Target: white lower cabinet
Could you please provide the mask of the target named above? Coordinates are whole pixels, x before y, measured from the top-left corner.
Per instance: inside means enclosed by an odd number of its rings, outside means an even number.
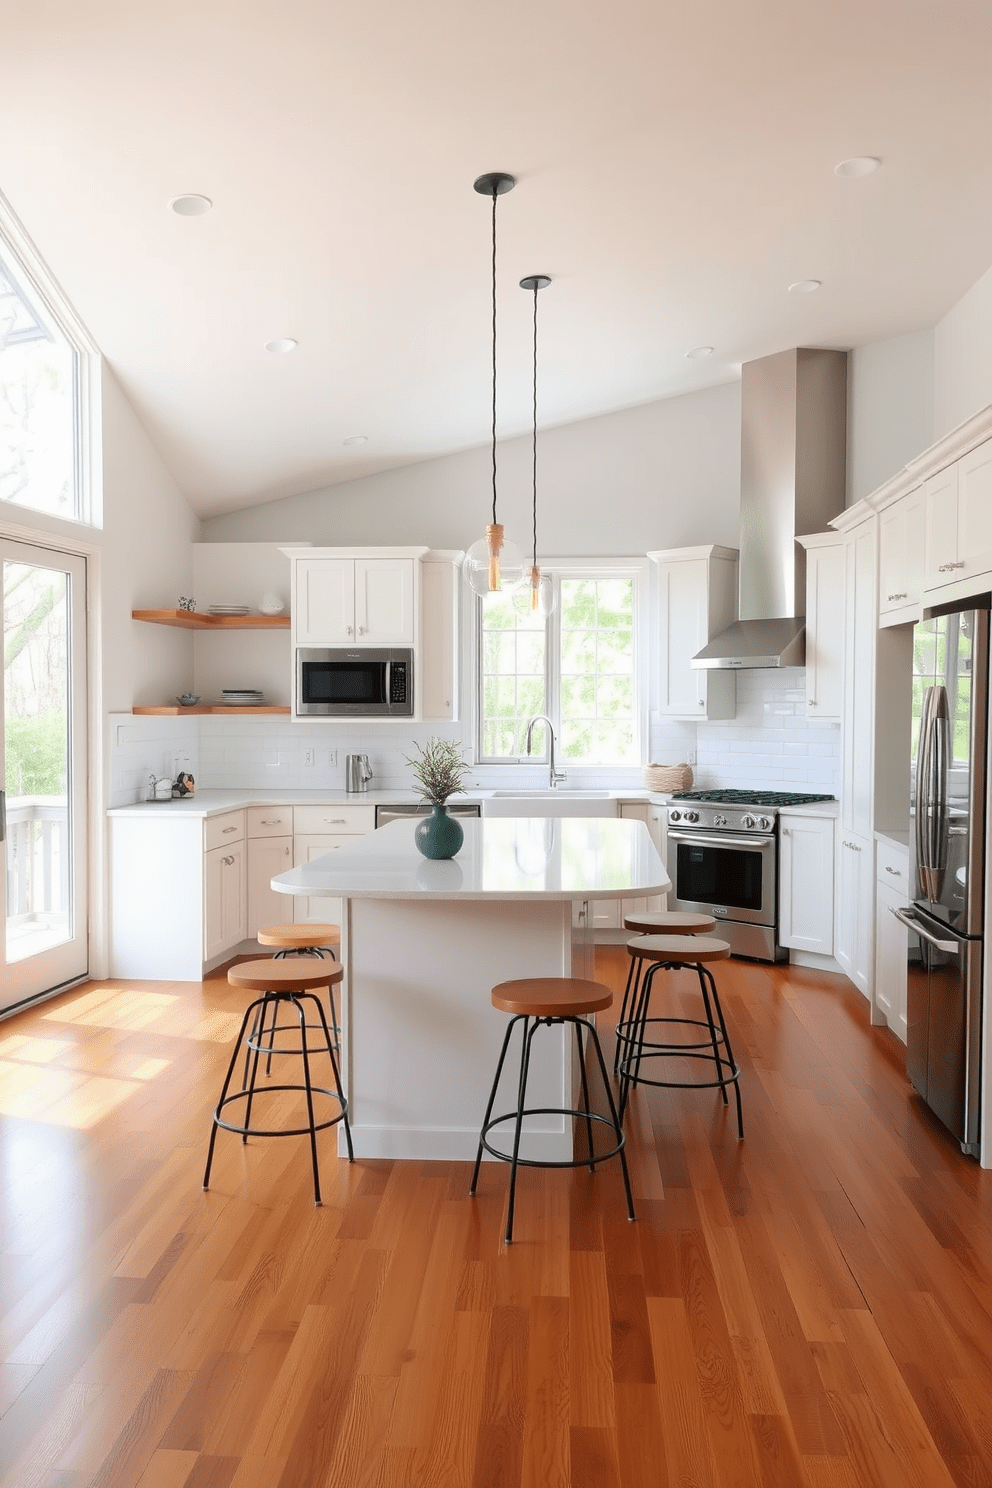
[[[244,839],[205,852],[204,857],[203,886],[203,955],[205,961],[210,961],[246,938],[247,928],[246,862]]]
[[[287,896],[272,890],[271,879],[293,867],[293,840],[291,836],[248,839],[247,868],[248,938],[255,938],[260,928],[268,925],[287,922],[293,919]]]
[[[834,950],[834,853],[835,821],[832,817],[782,814],[780,818],[779,894],[780,942],[784,947],[815,954],[832,955]]]
[[[836,868],[836,893],[835,956],[843,971],[867,998],[871,999],[873,978],[873,938],[874,882],[872,842],[841,829],[837,841]]]
[[[293,866],[299,867],[345,846],[375,828],[375,810],[372,805],[317,807],[297,807],[294,812]],[[293,918],[296,923],[315,921],[341,924],[343,907],[341,898],[325,896],[306,897],[297,895],[292,898]]]
[[[906,1006],[908,945],[909,930],[895,916],[893,911],[908,909],[912,888],[910,881],[908,848],[901,848],[887,839],[879,839],[877,846],[876,914],[875,929],[875,977],[874,994],[875,1006],[888,1025],[905,1043],[907,1036]]]

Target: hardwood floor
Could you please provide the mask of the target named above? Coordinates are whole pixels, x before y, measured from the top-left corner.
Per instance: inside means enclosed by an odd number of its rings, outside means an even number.
[[[200,984],[93,983],[0,1025],[0,1317],[0,1480],[5,1488],[398,1488],[616,1488],[938,1488],[992,1484],[992,1182],[910,1094],[895,1036],[868,1026],[866,1004],[842,978],[728,962],[716,970],[743,1074],[746,1138],[714,1094],[637,1090],[628,1120],[637,1224],[627,1223],[618,1167],[520,1175],[514,1246],[501,1246],[507,1169],[487,1163],[475,1202],[466,1197],[470,1164],[337,1162],[332,1134],[322,1138],[323,1209],[314,1209],[305,1139],[239,1141],[221,1133],[210,1192],[200,1190],[209,1119],[244,999],[219,976]],[[625,956],[613,948],[600,953],[597,975],[619,987]]]

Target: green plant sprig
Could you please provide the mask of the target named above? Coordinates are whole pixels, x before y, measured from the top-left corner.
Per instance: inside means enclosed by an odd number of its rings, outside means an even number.
[[[417,753],[415,757],[406,757],[407,763],[411,766],[421,797],[437,805],[444,804],[449,796],[464,790],[464,779],[470,767],[461,756],[457,747],[453,742],[433,737],[423,746],[413,745]]]

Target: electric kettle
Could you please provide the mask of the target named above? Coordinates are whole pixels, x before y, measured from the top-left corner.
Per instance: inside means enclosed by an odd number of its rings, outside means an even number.
[[[373,773],[370,767],[368,754],[350,754],[346,756],[346,789],[348,793],[365,792],[369,781],[373,778]]]

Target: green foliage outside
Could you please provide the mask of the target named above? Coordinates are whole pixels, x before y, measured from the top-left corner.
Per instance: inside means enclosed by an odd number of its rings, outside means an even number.
[[[8,797],[11,801],[18,796],[60,796],[66,793],[66,715],[64,710],[52,710],[42,714],[18,718],[7,718],[5,737],[5,760]]]

